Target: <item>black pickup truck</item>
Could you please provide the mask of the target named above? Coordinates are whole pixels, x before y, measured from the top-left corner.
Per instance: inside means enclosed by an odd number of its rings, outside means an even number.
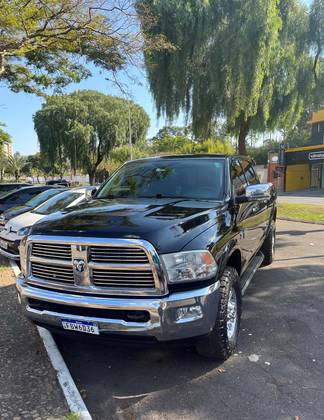
[[[257,268],[272,263],[275,245],[276,195],[271,184],[260,184],[251,160],[241,156],[201,155],[186,155],[151,158],[129,162],[120,168],[98,191],[91,201],[49,217],[33,227],[29,235],[23,239],[20,251],[22,271],[17,280],[18,295],[25,315],[35,323],[58,332],[68,332],[75,335],[92,334],[114,339],[156,342],[192,341],[200,354],[221,359],[227,359],[235,349],[240,325],[242,297]]]

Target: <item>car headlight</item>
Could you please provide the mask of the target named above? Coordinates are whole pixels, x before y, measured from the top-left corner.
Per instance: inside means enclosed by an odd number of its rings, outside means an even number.
[[[31,227],[29,226],[30,227],[25,227],[18,230],[17,234],[19,235],[17,236],[26,236],[30,233]]]
[[[212,254],[208,251],[188,251],[186,252],[182,252],[171,254],[166,254],[161,256],[167,277],[168,283],[170,284],[207,280],[216,276],[218,267]]]
[[[27,236],[24,236],[20,243],[19,247],[20,259],[21,272],[25,277],[27,274],[27,246],[28,248],[27,241]]]

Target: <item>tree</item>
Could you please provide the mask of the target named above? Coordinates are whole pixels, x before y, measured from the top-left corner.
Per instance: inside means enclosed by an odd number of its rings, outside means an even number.
[[[21,170],[25,163],[26,159],[24,156],[20,155],[20,153],[16,152],[13,156],[9,156],[8,159],[7,171],[12,175],[15,177],[16,182],[18,182],[21,175]]]
[[[139,0],[149,8],[156,17],[156,25],[146,28],[144,20],[142,25],[145,33],[162,33],[176,46],[174,50],[146,52],[145,58],[150,85],[157,107],[158,114],[164,113],[170,119],[177,117],[181,111],[191,116],[193,131],[196,137],[209,138],[211,128],[220,117],[226,118],[228,132],[238,136],[239,153],[246,154],[246,137],[251,129],[255,132],[293,126],[300,116],[312,90],[311,65],[312,61],[307,41],[309,25],[306,9],[298,0],[242,0],[234,1],[213,0],[202,2],[198,0]]]
[[[129,138],[129,116],[131,121],[131,136],[133,144],[144,141],[149,125],[149,118],[144,109],[132,102],[116,97],[105,95],[95,91],[78,91],[71,94],[60,96],[55,96],[48,98],[42,109],[35,114],[34,119],[35,129],[37,133],[41,151],[53,168],[54,164],[64,165],[68,160],[74,170],[80,169],[88,173],[91,185],[94,183],[96,172],[99,166],[109,155],[113,147],[127,143]]]
[[[34,178],[36,178],[38,183],[40,182],[38,177],[42,176],[46,179],[49,175],[55,175],[55,169],[53,174],[53,172],[47,161],[44,156],[40,153],[35,153],[37,154],[27,156],[27,157],[23,166],[21,169],[21,173],[25,174],[27,176],[32,177],[34,183]]]
[[[163,127],[157,134],[157,135],[150,140],[151,146],[151,153],[156,154],[175,154],[180,153],[185,154],[189,153],[226,154],[233,154],[234,150],[229,140],[228,139],[210,138],[203,141],[198,141],[190,137],[184,135],[184,133],[189,131],[183,129],[171,127]]]
[[[305,110],[297,124],[290,130],[284,132],[284,137],[283,142],[286,147],[300,147],[310,145],[311,135],[311,126],[309,122],[311,120],[312,114],[309,110]]]
[[[5,127],[5,124],[1,123],[0,122],[0,146],[6,143],[11,143],[12,141],[11,136],[5,131],[1,127]],[[1,153],[3,151],[1,146]]]
[[[90,74],[89,70],[81,63],[90,62],[106,71],[115,71],[127,64],[135,62],[143,47],[143,39],[138,27],[136,14],[131,0],[53,0],[49,1],[37,0],[22,1],[18,0],[0,0],[0,80],[6,83],[9,88],[15,92],[22,91],[30,93],[42,94],[51,87],[58,91],[71,82],[78,82]],[[146,48],[158,49],[167,44],[158,34],[152,38],[147,38]],[[148,26],[151,19],[142,7],[142,16]]]

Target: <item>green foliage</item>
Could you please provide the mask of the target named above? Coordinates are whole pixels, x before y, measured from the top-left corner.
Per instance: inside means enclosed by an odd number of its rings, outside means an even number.
[[[311,119],[312,114],[309,110],[305,110],[297,124],[290,130],[285,133],[284,139],[284,143],[286,147],[300,147],[310,145],[311,135],[311,125],[308,123]]]
[[[160,130],[157,136],[151,140],[151,148],[153,154],[185,154],[196,153],[219,154],[233,154],[234,150],[231,144],[228,140],[214,139],[210,138],[200,142],[184,135],[178,135],[184,132],[183,130],[171,130],[169,126]],[[165,133],[162,137],[161,133]]]
[[[60,91],[63,87],[72,82],[78,82],[91,74],[84,64],[90,62],[105,71],[115,71],[127,64],[134,63],[143,46],[143,40],[138,27],[137,19],[134,12],[132,0],[117,1],[99,0],[52,0],[48,1],[36,0],[23,1],[19,0],[0,0],[0,80],[6,84],[13,92],[24,91],[30,93],[43,94],[50,88],[54,88],[55,92]],[[152,38],[147,38],[147,49],[158,49],[168,45],[158,34]],[[148,26],[151,19],[143,9],[142,16]]]
[[[250,156],[255,160],[256,164],[261,165],[267,165],[268,161],[268,153],[270,152],[279,153],[280,141],[273,140],[271,139],[266,139],[261,146],[257,147],[248,147],[247,151],[249,156]]]
[[[16,177],[15,178],[16,182],[18,182],[21,175],[21,171],[27,159],[18,152],[16,152],[13,156],[9,156],[8,161],[7,159],[6,172]]]
[[[129,145],[123,145],[113,149],[110,154],[108,159],[105,161],[103,166],[107,169],[110,174],[117,169],[123,164],[131,159],[130,150]],[[147,144],[142,142],[142,143],[133,146],[132,153],[133,159],[137,159],[147,157],[149,153],[149,149]]]
[[[1,127],[5,127],[5,124],[1,123],[0,122],[0,145],[1,149],[0,154],[1,156],[2,150],[2,145],[7,142],[7,143],[11,143],[12,141],[11,136],[5,131]]]
[[[21,169],[21,173],[29,177],[36,178],[39,183],[39,177],[42,176],[46,179],[49,176],[54,176],[59,173],[55,167],[51,169],[51,167],[45,157],[45,156],[40,153],[35,153],[37,154],[27,156],[24,164]]]
[[[149,117],[141,107],[132,102],[117,97],[107,96],[98,92],[86,90],[62,96],[55,96],[48,98],[42,109],[35,114],[34,122],[40,145],[40,150],[53,169],[58,164],[61,174],[65,165],[69,162],[74,170],[80,169],[89,174],[90,182],[94,182],[95,174],[99,166],[109,155],[113,147],[123,145],[129,141],[129,117],[131,122],[131,128],[132,144],[144,142],[149,124]]]
[[[170,119],[177,117],[181,111],[191,116],[193,132],[197,138],[208,138],[217,118],[225,117],[228,129],[231,134],[239,134],[239,145],[240,153],[245,153],[245,140],[249,130],[259,131],[270,130],[277,128],[291,128],[299,118],[306,104],[310,101],[313,87],[311,74],[312,68],[312,59],[308,42],[309,22],[305,7],[297,0],[241,0],[235,1],[211,0],[202,2],[198,0],[138,0],[149,8],[156,17],[156,25],[147,29],[143,21],[143,30],[148,34],[162,33],[176,46],[175,50],[149,52],[145,55],[148,77],[159,115],[164,114]]]

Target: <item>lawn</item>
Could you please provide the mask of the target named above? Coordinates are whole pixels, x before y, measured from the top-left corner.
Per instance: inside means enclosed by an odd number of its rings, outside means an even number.
[[[278,216],[280,217],[293,219],[298,220],[317,221],[324,222],[324,206],[318,205],[292,204],[294,203],[279,203],[278,206]]]

